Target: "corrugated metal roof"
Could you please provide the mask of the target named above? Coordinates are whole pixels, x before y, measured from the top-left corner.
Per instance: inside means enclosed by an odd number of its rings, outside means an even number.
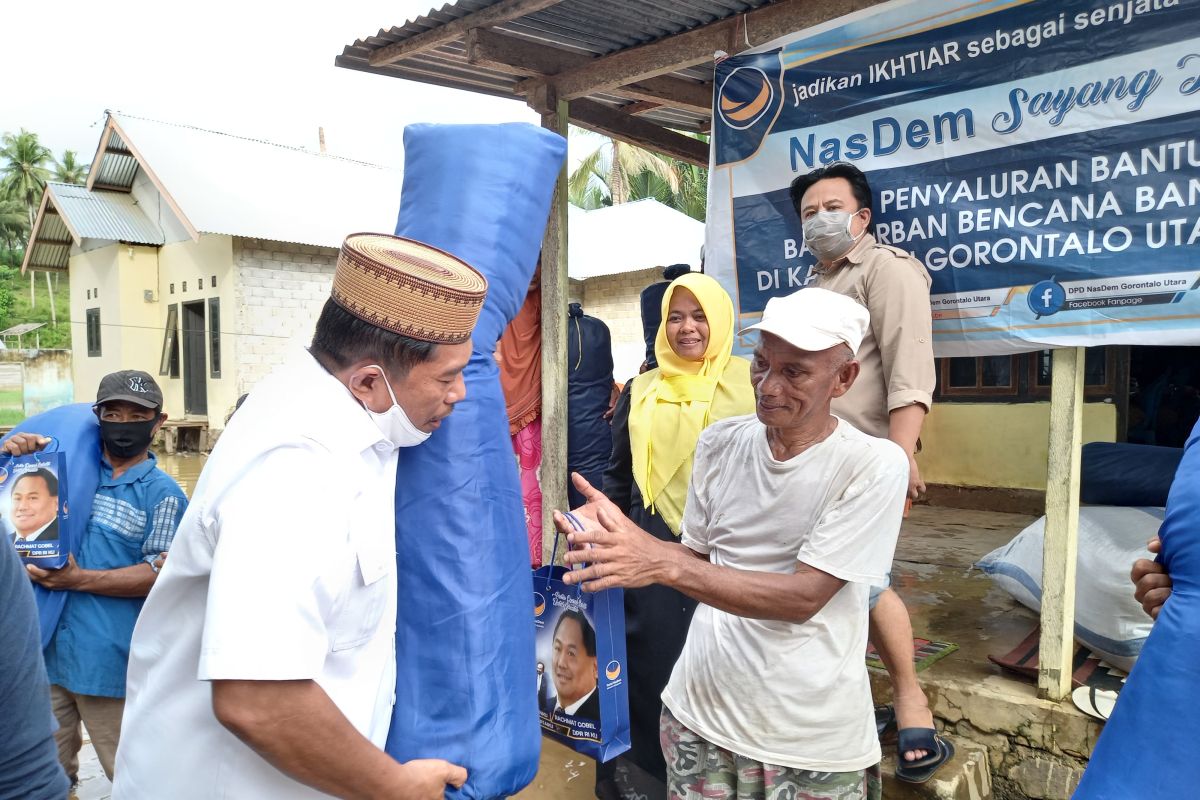
[[[47,182],[41,207],[33,228],[22,270],[35,269],[51,271],[67,269],[72,246],[81,244],[83,239],[91,239],[153,245],[160,245],[165,241],[161,229],[144,214],[131,194],[122,191],[90,190],[84,186],[54,182]]]
[[[107,133],[101,143],[100,161],[96,173],[92,178],[92,185],[107,188],[128,190],[132,185],[139,164],[117,131],[106,127]]]
[[[51,202],[78,239],[99,239],[160,246],[165,241],[163,231],[148,218],[131,194],[105,190],[88,190],[85,186],[49,182],[46,190],[51,193]]]
[[[392,231],[395,227],[402,181],[400,170],[205,129],[158,121],[115,112],[111,114],[129,146],[144,162],[166,194],[196,231],[338,248],[347,234],[362,231]]]
[[[770,0],[565,0],[554,5],[492,27],[493,32],[514,36],[568,52],[599,57],[667,37],[770,4]],[[515,89],[524,77],[469,63],[461,40],[406,57],[403,61],[376,68],[367,63],[371,51],[407,39],[495,5],[501,0],[459,0],[408,22],[347,45],[334,63],[342,67],[500,96],[519,97]],[[711,114],[672,108],[667,104],[637,115],[641,118],[665,127],[687,130],[708,130]],[[711,63],[670,72],[672,77],[712,83],[714,72]],[[588,98],[616,106],[625,106],[633,102],[613,93],[598,93]]]

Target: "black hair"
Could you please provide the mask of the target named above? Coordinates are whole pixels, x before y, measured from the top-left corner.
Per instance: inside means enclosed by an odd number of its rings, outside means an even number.
[[[39,468],[37,470],[26,472],[17,477],[13,484],[14,490],[16,485],[19,481],[28,477],[40,477],[45,481],[50,496],[55,497],[59,496],[59,481],[56,475],[46,468]]]
[[[574,609],[568,609],[563,611],[556,623],[552,636],[556,636],[559,628],[564,620],[573,619],[577,621],[581,629],[583,642],[586,654],[590,657],[596,657],[596,639],[593,627],[582,612]]]
[[[414,365],[430,360],[438,347],[436,343],[415,339],[391,332],[363,320],[349,312],[331,298],[325,304],[317,321],[310,349],[313,355],[331,362],[334,368],[341,369],[363,358],[375,360],[386,370],[391,381],[401,379]]]
[[[679,277],[692,271],[690,264],[678,263],[665,267],[663,271],[663,276],[665,280],[672,281]]]
[[[872,195],[869,183],[864,173],[854,165],[846,162],[834,162],[811,171],[794,179],[790,186],[789,194],[791,202],[797,214],[802,216],[802,201],[804,195],[817,181],[834,178],[843,178],[849,182],[852,192],[858,203],[860,209],[867,209],[873,213]]]

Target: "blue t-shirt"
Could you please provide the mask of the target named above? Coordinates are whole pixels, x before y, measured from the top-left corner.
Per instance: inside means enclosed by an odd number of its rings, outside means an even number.
[[[6,541],[0,544],[0,608],[0,800],[60,800],[65,797],[69,786],[66,776],[58,762],[56,746],[52,737],[53,725],[47,677],[39,655],[39,628],[31,584],[16,552]]]
[[[155,560],[160,553],[168,550],[187,505],[185,494],[170,476],[158,469],[152,452],[146,460],[114,479],[111,465],[102,460],[99,485],[77,560],[80,567],[87,569],[115,569]],[[145,598],[124,598],[70,591],[53,638],[44,653],[50,682],[78,694],[124,698],[129,647],[135,623]]]

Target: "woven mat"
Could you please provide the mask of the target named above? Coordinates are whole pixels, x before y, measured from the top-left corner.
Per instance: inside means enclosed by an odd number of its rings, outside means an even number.
[[[1086,686],[1118,692],[1122,688],[1126,673],[1102,661],[1088,649],[1080,645],[1076,645],[1072,662],[1073,669],[1072,680],[1074,687]],[[1029,635],[1011,651],[1001,656],[989,655],[989,660],[1007,670],[1037,682],[1039,655],[1040,627],[1035,627]]]
[[[913,638],[913,658],[916,671],[920,672],[951,653],[958,650],[958,645],[954,643],[936,641],[920,638]],[[869,643],[866,654],[866,662],[868,667],[878,669],[885,669],[884,665],[873,645]]]

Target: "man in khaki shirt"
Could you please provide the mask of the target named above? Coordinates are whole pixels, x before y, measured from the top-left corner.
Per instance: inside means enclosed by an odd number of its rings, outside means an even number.
[[[791,185],[791,201],[804,224],[805,242],[818,260],[816,286],[849,296],[870,310],[871,324],[857,354],[861,367],[860,376],[850,391],[833,403],[831,410],[864,432],[897,442],[910,457],[909,498],[916,499],[925,489],[914,455],[924,418],[931,405],[935,379],[929,294],[931,279],[923,265],[908,252],[877,242],[869,231],[873,207],[870,187],[864,174],[852,164],[838,162],[797,178]],[[892,679],[898,728],[906,732],[899,743],[904,757],[896,777],[912,780],[927,779],[946,759],[929,732],[934,722],[925,696],[918,683],[912,657],[912,627],[902,600],[889,586],[873,588],[871,595],[870,635]]]

